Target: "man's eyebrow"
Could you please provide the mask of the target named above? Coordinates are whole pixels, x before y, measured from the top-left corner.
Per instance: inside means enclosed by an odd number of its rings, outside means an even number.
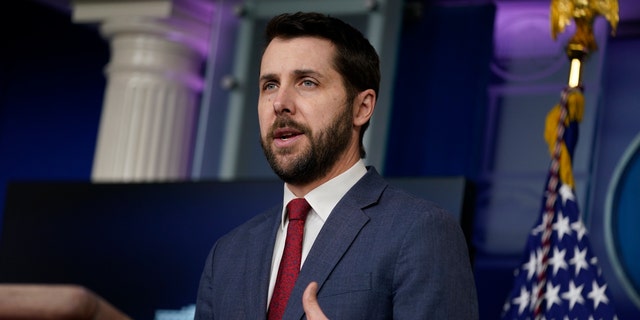
[[[259,79],[260,82],[269,81],[277,78],[277,76],[276,75],[272,73],[268,73],[268,74],[261,75]]]
[[[295,76],[301,77],[299,76],[307,76],[311,75],[317,77],[322,77],[322,74],[314,70],[310,69],[297,69],[292,72]],[[261,75],[259,78],[259,82],[264,82],[274,80],[279,78],[277,74],[273,73],[266,73],[268,74]]]
[[[297,69],[293,71],[294,74],[298,76],[313,75],[319,77],[322,75],[318,72],[314,70],[310,69]]]

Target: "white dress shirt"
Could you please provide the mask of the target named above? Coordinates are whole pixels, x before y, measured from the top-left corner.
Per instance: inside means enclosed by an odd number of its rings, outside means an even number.
[[[325,222],[333,209],[346,193],[366,174],[367,170],[362,159],[361,159],[349,169],[341,174],[312,190],[304,197],[311,206],[311,210],[306,218],[302,248],[301,267]],[[289,201],[297,197],[288,189],[286,183],[284,187],[283,207],[281,224],[276,236],[272,261],[267,306],[269,305],[274,289],[281,258],[283,254],[288,224],[288,219],[286,216],[286,206]]]

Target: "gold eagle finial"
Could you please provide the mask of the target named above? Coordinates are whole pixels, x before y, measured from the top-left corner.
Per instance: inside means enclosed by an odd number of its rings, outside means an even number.
[[[616,34],[615,33],[619,20],[618,0],[551,0],[550,13],[550,17],[552,38],[556,40],[557,34],[564,31],[567,26],[571,24],[571,20],[574,19],[576,23],[576,32],[571,39],[569,44],[582,46],[583,50],[591,52],[597,49],[597,45],[593,33],[593,22],[598,15],[604,16],[609,22],[612,28],[612,34]]]

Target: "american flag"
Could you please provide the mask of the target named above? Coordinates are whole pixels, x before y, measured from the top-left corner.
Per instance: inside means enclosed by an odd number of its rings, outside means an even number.
[[[582,221],[576,199],[570,162],[560,160],[561,153],[566,152],[571,155],[575,146],[578,128],[576,119],[571,116],[571,111],[567,111],[567,97],[571,94],[582,94],[581,91],[564,90],[560,104],[556,106],[558,113],[555,123],[558,127],[556,133],[555,142],[550,143],[553,156],[542,201],[541,214],[529,235],[522,262],[515,272],[514,285],[504,305],[502,319],[556,319],[561,320],[572,319],[617,319],[609,291],[598,266],[598,261],[591,248],[588,237],[588,233]]]

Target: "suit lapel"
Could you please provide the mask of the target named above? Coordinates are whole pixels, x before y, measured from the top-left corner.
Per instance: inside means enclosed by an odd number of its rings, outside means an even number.
[[[377,202],[387,184],[378,174],[372,167],[367,174],[347,193],[334,209],[325,223],[303,265],[291,295],[292,299],[297,299],[301,301],[289,301],[283,319],[300,319],[304,314],[301,302],[302,293],[311,281],[319,282],[319,291],[330,274],[356,238],[360,231],[370,219],[364,212],[363,209]]]
[[[246,300],[247,304],[246,310],[248,319],[266,319],[268,289],[270,276],[270,272],[276,233],[281,221],[280,214],[282,207],[280,206],[271,210],[267,215],[266,221],[250,231],[253,233],[252,242],[249,247],[251,249],[249,253],[250,257],[256,257],[257,269],[255,274],[247,274],[248,282],[247,291],[248,295]]]

